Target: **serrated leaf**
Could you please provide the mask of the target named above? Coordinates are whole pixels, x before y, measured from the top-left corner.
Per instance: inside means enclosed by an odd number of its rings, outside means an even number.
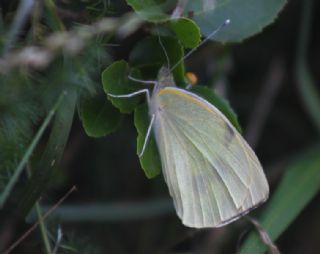
[[[220,26],[226,19],[230,19],[231,23],[219,31],[212,39],[216,41],[225,42],[239,42],[262,31],[262,29],[273,22],[283,8],[287,0],[205,0],[197,1],[188,1],[187,5],[185,8],[185,16],[189,13],[193,13],[193,19],[201,29],[202,33],[207,36]]]
[[[114,107],[104,94],[99,94],[90,98],[82,99],[80,106],[80,115],[83,126],[88,136],[98,138],[109,134],[116,130],[119,126],[121,122],[122,118],[122,114]]]
[[[164,49],[162,48],[158,37],[148,37],[138,42],[136,46],[132,50],[129,58],[130,62],[134,67],[139,68],[146,78],[156,78],[159,70],[163,65],[172,67],[175,64],[183,58],[183,48],[179,42],[175,38],[169,37],[160,37],[162,45],[163,43]],[[184,66],[182,61],[173,71],[174,78],[178,82],[184,82]],[[169,62],[166,58],[165,51],[168,56]]]
[[[129,94],[137,90],[142,89],[141,85],[128,79],[129,75],[137,76],[136,72],[131,74],[128,65],[125,61],[121,60],[113,63],[105,69],[102,73],[102,82],[104,91],[113,105],[117,108],[123,113],[129,113],[133,111],[140,101],[141,97],[139,95],[128,98],[116,98],[107,95],[107,94],[119,95],[124,95]]]
[[[272,23],[286,4],[286,0],[190,0],[185,3],[185,1],[163,1],[149,0],[145,1],[137,0],[127,0],[128,4],[143,18],[149,21],[156,22],[165,22],[171,19],[171,15],[177,6],[184,12],[184,16],[188,17],[192,16],[193,20],[197,23],[200,28],[202,33],[207,36],[220,26],[226,19],[230,19],[231,23],[226,27],[220,30],[212,39],[216,41],[225,42],[239,42],[262,31],[262,29]]]
[[[156,143],[155,139],[152,133],[149,137],[147,145],[145,150],[143,154],[140,158],[140,162],[143,169],[145,173],[148,178],[153,178],[160,174],[161,170],[161,163]],[[134,115],[134,123],[138,133],[137,142],[137,154],[140,154],[141,151],[146,138],[147,129],[150,123],[148,112],[148,108],[147,104],[143,104],[138,106],[135,110]]]
[[[305,207],[320,190],[320,149],[318,147],[303,154],[297,159],[289,165],[277,189],[267,204],[259,221],[262,226],[267,232],[271,240],[275,241],[287,228],[296,218]],[[250,234],[240,249],[239,254],[264,254],[267,248],[261,240],[257,233],[255,231],[250,233]]]
[[[190,19],[186,18],[179,18],[177,19],[173,19],[168,22],[168,26],[174,31],[177,37],[185,48],[193,48],[197,46],[201,40],[201,36],[200,29],[195,22]]]
[[[228,102],[223,98],[219,96],[211,89],[207,87],[196,85],[198,86],[193,86],[190,91],[200,96],[205,99],[219,109],[228,119],[232,124],[240,133],[242,132],[241,127],[238,121],[237,115],[236,114],[233,110]]]

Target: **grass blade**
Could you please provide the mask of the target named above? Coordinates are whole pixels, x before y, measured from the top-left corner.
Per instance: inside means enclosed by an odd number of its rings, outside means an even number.
[[[271,240],[276,240],[295,219],[304,208],[318,192],[320,189],[320,148],[318,147],[304,154],[290,165],[288,167],[285,174],[276,191],[271,198],[259,221],[261,225],[268,233]],[[255,231],[250,233],[250,234],[240,249],[239,254],[261,254],[265,252],[267,247],[265,245],[260,239],[257,233]]]
[[[320,96],[319,91],[316,86],[315,82],[307,65],[307,49],[309,43],[312,17],[313,5],[313,0],[307,0],[303,2],[303,8],[300,27],[298,45],[297,49],[296,72],[296,76],[298,87],[299,94],[304,105],[311,119],[317,128],[320,133],[320,113],[319,115],[320,107]]]
[[[68,95],[60,107],[54,120],[48,143],[47,144],[40,160],[35,166],[29,181],[19,200],[18,207],[20,216],[25,217],[38,199],[45,191],[54,171],[59,163],[69,136],[74,114],[77,97],[77,92],[73,90],[69,90]]]
[[[65,95],[64,91],[59,97],[57,101],[44,120],[38,131],[32,141],[25,153],[5,188],[0,197],[0,209],[6,201],[14,186],[30,158],[34,150],[45,130],[49,124],[56,111],[60,105]]]

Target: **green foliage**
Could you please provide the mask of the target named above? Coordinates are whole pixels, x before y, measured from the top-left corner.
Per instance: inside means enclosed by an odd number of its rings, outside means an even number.
[[[32,81],[32,77],[29,78],[25,76],[27,73],[14,72],[12,73],[0,76],[0,158],[0,173],[8,176],[12,173],[12,169],[16,166],[19,160],[22,156],[31,140],[33,133],[33,125],[37,123],[39,119],[44,113],[45,108],[38,106],[42,104],[39,98],[41,95],[41,90],[36,88]],[[0,191],[2,190],[1,183],[0,185]]]
[[[314,124],[320,133],[320,116],[319,112],[320,106],[320,93],[317,88],[316,83],[307,63],[307,49],[309,41],[310,35],[310,24],[312,19],[312,15],[313,7],[312,1],[308,0],[305,4],[303,11],[303,14],[301,19],[300,32],[301,35],[297,44],[297,50],[295,72],[298,85],[299,92],[302,102],[306,106],[307,111],[314,123]]]
[[[168,1],[146,0],[142,1],[136,0],[127,0],[127,2],[135,11],[138,14],[142,17],[150,21],[159,22],[161,22],[166,21],[170,19],[170,16],[166,13],[171,10],[175,7],[176,1]]]
[[[24,168],[30,159],[31,155],[33,152],[40,139],[56,111],[60,105],[66,93],[64,91],[48,114],[43,123],[36,134],[28,148],[27,147],[26,151],[14,172],[0,196],[0,209],[1,209],[3,205],[7,200],[7,199],[13,188],[15,183],[16,183]]]
[[[180,8],[181,8],[185,16],[191,16],[200,28],[203,34],[208,35],[223,23],[226,19],[230,19],[231,23],[228,28],[221,31],[212,39],[221,42],[238,42],[259,32],[266,26],[272,23],[284,6],[286,2],[285,0],[277,1],[279,0],[226,0],[210,1],[196,0],[194,1],[187,1],[186,5],[182,0]],[[140,16],[149,21],[156,22],[164,22],[170,20],[170,16],[168,13],[173,10],[175,6],[174,1],[160,1],[150,0],[146,1],[132,0],[126,0]]]
[[[180,18],[178,19],[173,19],[168,22],[168,26],[175,32],[177,37],[185,48],[192,48],[196,47],[199,43],[201,39],[201,36],[200,29],[196,24],[195,22],[190,19],[186,18]]]
[[[317,147],[312,150],[302,154],[286,168],[286,172],[275,192],[267,204],[259,220],[262,226],[267,232],[271,240],[276,240],[296,218],[305,207],[320,190],[320,149]],[[252,232],[242,246],[240,250],[239,254],[264,254],[267,248],[255,231]]]
[[[19,208],[17,212],[19,216],[24,217],[28,214],[43,192],[47,190],[48,186],[53,179],[54,173],[60,165],[59,163],[62,157],[70,134],[78,94],[73,90],[67,90],[65,97],[56,113],[52,126],[51,132],[44,149],[39,159],[33,163],[30,163],[33,170],[30,178],[20,195],[20,199],[18,202],[17,207]]]
[[[140,159],[141,166],[145,173],[148,178],[152,178],[160,174],[161,170],[161,162],[154,136],[151,134],[149,137],[147,145],[143,154]],[[148,108],[146,104],[143,104],[136,108],[134,115],[134,122],[138,133],[137,142],[137,154],[140,154],[144,143],[146,138],[146,135],[150,120],[149,119]]]
[[[98,95],[88,98],[82,100],[80,106],[80,115],[82,122],[84,128],[88,136],[98,138],[109,134],[116,130],[121,122],[123,116],[111,105],[110,101],[106,100],[106,96],[98,94]]]
[[[135,67],[140,69],[143,77],[147,79],[156,79],[159,69],[163,66],[168,66],[172,67],[180,61],[183,57],[183,48],[177,39],[170,37],[156,37],[154,36],[143,39],[137,43],[130,53],[129,62]],[[184,82],[184,67],[183,63],[179,63],[173,71],[173,74],[176,82]],[[163,47],[164,48],[160,47],[162,42]],[[166,55],[169,57],[167,61]],[[145,54],[146,51],[149,54]]]
[[[203,4],[203,1],[197,0],[199,1],[188,1],[188,4],[185,9],[185,14],[192,12],[194,21],[197,23],[204,35],[209,35],[210,33],[227,19],[231,19],[231,24],[220,32],[214,36],[213,40],[224,42],[239,42],[262,31],[263,28],[272,23],[273,23],[279,13],[283,8],[287,0],[228,0],[208,1],[208,4]]]
[[[125,113],[129,113],[134,110],[134,108],[138,105],[141,96],[134,96],[130,98],[115,98],[107,94],[118,95],[125,95],[133,92],[139,89],[136,82],[129,80],[128,77],[131,73],[130,73],[128,64],[122,60],[121,61],[117,61],[112,64],[105,69],[102,73],[102,82],[104,91],[113,105],[118,108],[121,112]]]

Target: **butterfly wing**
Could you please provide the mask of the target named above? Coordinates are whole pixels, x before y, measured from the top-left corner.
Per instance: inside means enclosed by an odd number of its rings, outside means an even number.
[[[207,227],[218,227],[229,223],[246,213],[267,199],[269,191],[268,183],[258,159],[247,143],[229,121],[221,112],[208,102],[194,94],[178,88],[167,87],[159,91],[155,99],[155,107],[156,119],[154,125],[154,130],[160,153],[164,177],[168,186],[170,194],[173,198],[177,213],[185,225],[198,228]]]

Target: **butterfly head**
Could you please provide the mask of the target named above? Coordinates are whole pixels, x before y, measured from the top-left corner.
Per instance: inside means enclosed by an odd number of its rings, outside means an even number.
[[[158,89],[162,89],[169,86],[174,87],[176,86],[174,80],[173,76],[170,71],[170,69],[164,66],[162,66],[158,73]]]

